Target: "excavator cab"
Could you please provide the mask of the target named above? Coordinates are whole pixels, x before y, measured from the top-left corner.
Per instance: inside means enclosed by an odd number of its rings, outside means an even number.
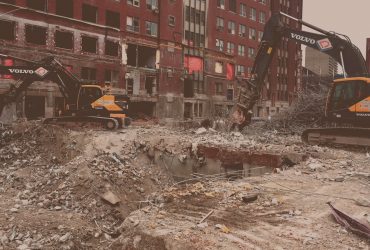
[[[82,85],[79,91],[77,105],[77,109],[80,110],[89,110],[92,108],[91,104],[103,96],[103,92],[100,86],[96,85]]]
[[[338,79],[334,80],[332,87],[330,91],[327,99],[326,112],[326,116],[329,121],[337,123],[366,124],[370,124],[370,78],[360,77],[353,77],[351,78],[346,78]]]

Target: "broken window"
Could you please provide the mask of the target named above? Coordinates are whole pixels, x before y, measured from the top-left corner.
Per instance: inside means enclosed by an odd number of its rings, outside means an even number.
[[[248,47],[248,57],[250,58],[254,58],[255,56],[255,49],[250,47],[249,49]]]
[[[152,68],[153,69],[155,68],[156,58],[156,49],[154,48],[143,46],[136,45],[132,44],[128,44],[127,53],[127,64],[131,66],[138,67]]]
[[[249,28],[249,39],[256,40],[257,36],[256,38],[256,30],[253,28]]]
[[[120,28],[120,13],[112,11],[107,10],[106,13],[106,25],[109,26],[117,28]]]
[[[235,23],[236,22],[230,21],[228,23],[228,33],[234,35],[235,35],[236,26]]]
[[[73,18],[73,0],[56,0],[56,14],[59,15]]]
[[[222,31],[224,28],[224,19],[221,17],[216,17],[216,23],[217,29],[218,31]]]
[[[227,53],[231,54],[235,54],[234,53],[235,46],[234,43],[228,42],[227,45]]]
[[[11,4],[15,5],[15,0],[0,0],[0,2],[4,3]]]
[[[105,45],[105,54],[111,56],[115,56],[115,57],[119,56],[119,42],[112,41],[108,40],[106,40]]]
[[[97,38],[85,36],[82,36],[82,44],[81,42],[82,47],[82,51],[85,52],[93,53],[97,53]]]
[[[153,88],[155,85],[156,77],[152,76],[146,76],[145,83],[145,88],[147,92],[147,94],[151,95],[152,93],[153,95]]]
[[[223,94],[223,83],[221,82],[216,82],[215,85],[215,90],[216,94],[221,95]]]
[[[168,15],[168,24],[171,26],[175,26],[175,17],[170,15],[169,17]]]
[[[245,45],[238,45],[238,54],[239,56],[243,56],[244,58],[245,54]]]
[[[193,104],[191,103],[185,103],[184,106],[184,117],[185,119],[190,118],[192,118],[193,114],[192,110],[193,108]]]
[[[27,7],[31,8],[32,9],[44,11],[47,11],[47,4],[46,0],[27,0]]]
[[[239,76],[243,76],[244,78],[245,74],[245,66],[241,65],[237,65],[236,68],[236,75]]]
[[[15,22],[3,20],[0,20],[0,31],[1,29],[0,35],[0,39],[12,41],[13,40],[15,40]]]
[[[239,36],[242,37],[246,37],[246,26],[242,24],[239,24]]]
[[[158,8],[158,1],[156,0],[146,0],[146,3],[147,9],[154,10]]]
[[[219,51],[223,51],[223,48],[224,44],[223,40],[219,39],[216,39],[216,49]]]
[[[223,62],[216,62],[215,65],[215,73],[223,73]]]
[[[185,98],[189,98],[194,97],[194,85],[193,80],[189,79],[185,79],[184,84],[184,96]]]
[[[133,91],[134,81],[132,78],[128,78],[126,81],[127,94],[129,95],[133,95]]]
[[[55,47],[67,49],[73,49],[73,33],[71,32],[57,30],[55,33]]]
[[[105,83],[109,83],[113,86],[117,85],[117,84],[119,80],[119,72],[115,70],[107,70],[109,69],[105,70]]]
[[[97,7],[91,5],[83,4],[82,7],[82,20],[90,22],[97,23]]]
[[[157,35],[158,26],[157,23],[146,21],[146,34],[152,36],[156,37]]]
[[[138,17],[133,17],[127,16],[127,29],[128,31],[139,32],[140,28],[139,29],[140,24],[139,19]]]
[[[85,81],[89,82],[96,81],[96,70],[95,68],[83,67],[81,69],[81,78],[84,82]]]
[[[131,5],[138,7],[140,6],[140,0],[127,0],[127,2],[130,6]]]
[[[229,0],[229,10],[235,13],[237,12],[237,7],[236,9],[237,3],[236,5],[236,0]]]
[[[234,89],[229,87],[227,90],[227,99],[228,101],[232,101],[234,98]]]
[[[41,45],[46,45],[47,31],[47,29],[43,27],[31,25],[26,25],[25,30],[26,42]]]

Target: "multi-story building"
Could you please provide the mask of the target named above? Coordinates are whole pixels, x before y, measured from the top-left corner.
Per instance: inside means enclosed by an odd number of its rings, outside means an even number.
[[[297,92],[301,86],[302,56],[301,45],[298,43],[283,36],[280,47],[275,55],[270,67],[268,79],[268,82],[263,92],[263,96],[260,101],[256,106],[255,113],[258,116],[268,116],[273,115],[286,108],[290,105],[297,96]],[[303,0],[271,0],[271,11],[276,12],[280,11],[300,19],[302,18],[302,10]],[[295,29],[302,29],[300,24],[285,17],[282,17],[281,20],[284,24]]]
[[[305,67],[313,72],[317,75],[324,78],[330,77],[333,78],[337,73],[337,65],[338,65],[335,59],[326,54],[314,49],[310,47],[306,47],[305,52]]]
[[[147,0],[0,0],[0,53],[38,61],[46,56],[55,56],[69,69],[85,82],[101,84],[110,84],[113,92],[127,93],[131,99],[131,110],[133,114],[143,113],[165,119],[205,118],[225,111],[232,106],[239,81],[247,77],[251,69],[258,44],[262,36],[264,24],[270,15],[270,4],[268,0]],[[56,112],[56,107],[63,105],[63,99],[54,83],[36,83],[25,93],[25,97],[20,106],[20,112],[28,117],[51,116]],[[281,89],[278,95],[272,76],[265,95],[267,99],[276,98],[270,102],[273,107],[284,93]],[[290,46],[289,49],[297,60],[298,47]],[[287,85],[286,81],[294,80],[288,73],[281,85]],[[12,60],[4,59],[2,63],[13,64]],[[12,80],[2,79],[2,84],[8,84]],[[294,83],[288,91],[293,91]]]

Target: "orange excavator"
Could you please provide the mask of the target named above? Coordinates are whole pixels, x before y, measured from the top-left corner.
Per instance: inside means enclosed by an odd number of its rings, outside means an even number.
[[[328,93],[325,114],[328,124],[336,124],[332,127],[314,128],[306,129],[302,135],[302,140],[307,143],[314,144],[340,144],[366,146],[370,146],[370,80],[365,61],[360,51],[350,40],[347,36],[327,31],[308,23],[290,16],[284,13],[279,12],[272,15],[268,22],[266,23],[263,36],[254,63],[251,73],[251,77],[240,87],[235,111],[233,115],[234,119],[240,128],[248,125],[251,111],[253,107],[260,97],[266,75],[273,57],[278,48],[283,36],[320,51],[334,58],[343,67],[343,78],[334,80]],[[307,32],[284,25],[281,21],[282,17],[298,23],[318,32],[318,33]]]
[[[8,58],[12,58],[17,61],[21,61],[24,65],[18,66],[0,66],[0,74],[11,75],[18,80],[4,93],[0,94],[0,117],[5,106],[18,100],[23,92],[27,90],[31,84],[37,81],[42,82],[51,81],[57,84],[65,100],[65,104],[61,111],[62,115],[57,117],[46,118],[43,123],[76,123],[80,122],[87,123],[93,123],[104,126],[106,128],[112,130],[130,124],[130,119],[128,113],[129,98],[125,95],[113,95],[105,94],[103,88],[98,85],[88,85],[82,84],[81,80],[66,69],[58,60],[53,57],[49,57],[37,62],[2,54],[0,54],[0,57]]]

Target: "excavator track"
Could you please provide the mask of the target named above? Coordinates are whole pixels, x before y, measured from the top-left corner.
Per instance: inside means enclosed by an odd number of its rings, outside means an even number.
[[[89,125],[95,124],[99,126],[100,127],[104,127],[109,130],[114,130],[122,127],[122,122],[121,124],[114,118],[103,117],[95,116],[63,116],[61,117],[56,117],[48,118],[44,119],[43,123],[46,124],[54,124],[59,125],[71,123],[73,124],[82,123],[91,124]]]
[[[342,127],[336,127],[332,128],[316,128],[308,129],[304,131],[301,137],[304,142],[309,144],[322,145],[352,145],[359,146],[370,147],[370,128],[358,128],[348,127],[350,128]]]

